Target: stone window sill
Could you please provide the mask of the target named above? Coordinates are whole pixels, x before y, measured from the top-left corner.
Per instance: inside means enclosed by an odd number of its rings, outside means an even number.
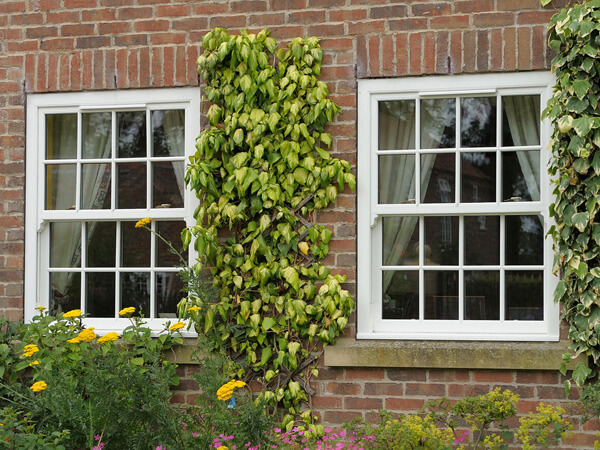
[[[558,370],[562,361],[562,354],[567,351],[568,342],[526,342],[414,341],[357,340],[349,338],[342,338],[333,346],[325,347],[324,366],[338,367],[422,368],[524,370]],[[584,356],[570,362],[568,367],[572,369],[577,362],[585,360]]]

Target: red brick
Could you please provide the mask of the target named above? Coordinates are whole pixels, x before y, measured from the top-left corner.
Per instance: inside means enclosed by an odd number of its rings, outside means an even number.
[[[60,31],[62,36],[78,36],[93,35],[95,32],[93,24],[73,24],[71,25],[64,25],[60,27]]]
[[[537,10],[540,5],[539,1],[533,0],[497,0],[496,6],[498,11],[513,10]]]
[[[503,50],[504,60],[504,70],[514,70],[517,68],[516,57],[517,53],[516,52],[516,28],[512,27],[507,27],[509,28],[504,28],[503,32],[504,52]]]
[[[251,1],[248,0],[244,1],[231,2],[231,13],[243,13],[263,11],[267,11],[267,5],[265,0],[253,0]]]
[[[444,384],[422,383],[406,383],[405,390],[405,396],[432,396],[441,397],[446,395],[446,387]]]
[[[42,27],[34,27],[26,29],[26,37],[32,39],[39,38],[43,38],[54,37],[58,36],[58,27],[50,26],[44,26]]]
[[[374,369],[364,368],[354,368],[346,370],[346,375],[345,380],[384,380],[384,371],[378,368]]]
[[[478,52],[477,53],[477,70],[481,72],[487,71],[489,66],[489,47],[488,30],[482,30],[478,32],[477,43]]]
[[[543,400],[552,399],[565,400],[565,391],[564,386],[537,386],[538,399]],[[576,400],[579,399],[579,393],[578,389],[571,389],[568,398],[572,400]]]
[[[193,15],[210,15],[226,13],[228,10],[228,3],[210,3],[202,3],[193,5]]]
[[[425,400],[421,399],[399,398],[390,397],[385,399],[385,403],[384,407],[386,410],[403,412],[408,411],[417,411],[423,408]]]
[[[345,36],[344,24],[323,24],[321,25],[311,25],[307,27],[307,32],[309,36],[320,36],[324,38],[331,36]]]
[[[527,371],[523,371],[521,372],[517,372],[516,381],[517,383],[530,384],[555,385],[559,383],[558,374],[560,373],[552,371],[547,372]]]
[[[70,84],[71,90],[77,91],[81,89],[81,57],[80,53],[73,53],[70,64]]]
[[[385,29],[385,20],[373,20],[365,22],[348,22],[348,35],[358,35],[377,34],[381,34]]]
[[[390,18],[403,17],[407,15],[407,7],[404,5],[392,5],[394,6],[373,7],[369,9],[369,14],[371,19],[377,19]]]
[[[322,23],[325,21],[325,12],[322,10],[309,10],[307,11],[300,11],[292,12],[288,14],[288,23],[294,24],[298,23],[303,24],[315,25],[316,24],[322,24],[326,26],[330,25]],[[331,35],[340,34],[340,29],[343,29],[343,25],[337,24],[335,26],[335,32],[328,32],[327,35]]]
[[[46,22],[42,13],[29,13],[25,14],[10,14],[10,22],[12,26],[17,26],[40,25]],[[22,31],[20,30],[14,30],[17,31]]]
[[[73,38],[52,38],[50,39],[46,39],[41,41],[40,48],[42,50],[69,50],[74,48],[75,42]]]
[[[134,50],[130,49],[128,52],[128,73],[127,71],[128,79],[128,83],[129,87],[139,87],[139,73],[138,69],[139,59],[138,61],[139,54],[139,50]]]
[[[423,71],[426,74],[431,74],[435,72],[435,57],[436,59],[435,44],[436,34],[431,32],[423,33],[423,47],[422,51]]]
[[[545,53],[543,50],[546,46],[546,36],[545,34],[546,30],[546,26],[537,26],[532,28],[532,44],[531,42],[532,50],[532,69],[536,70],[547,68],[545,60]]]
[[[514,374],[512,371],[476,370],[473,373],[473,380],[476,382],[501,383],[510,383],[514,382]]]
[[[115,46],[121,46],[125,47],[134,46],[146,46],[148,43],[148,35],[144,34],[137,34],[133,35],[115,36],[114,41]]]
[[[59,8],[60,6],[60,0],[40,0],[38,1],[39,9],[43,11],[46,10],[54,10]]]
[[[76,38],[75,46],[76,48],[85,49],[105,47],[110,46],[110,36],[90,36],[88,37],[84,37]]]
[[[478,28],[495,27],[511,25],[514,25],[515,21],[515,16],[513,13],[487,12],[473,15],[473,25]]]
[[[141,47],[139,54],[140,87],[150,87],[151,71],[149,56],[149,51],[148,47]]]
[[[595,433],[590,434],[582,433],[574,433],[572,439],[565,439],[563,442],[564,445],[569,446],[578,446],[578,448],[594,448],[594,444],[598,439]]]
[[[309,4],[308,7],[311,8],[326,8],[324,9],[339,8],[345,6],[346,2],[346,0],[309,0]]]
[[[449,398],[463,398],[467,397],[480,395],[485,394],[491,391],[492,387],[488,385],[477,385],[464,383],[462,384],[449,384],[448,387],[448,394],[447,394]]]
[[[22,41],[5,41],[6,50],[9,52],[28,52],[35,51],[39,50],[39,40],[26,40]]]
[[[365,383],[364,388],[364,395],[379,396],[404,396],[404,387],[403,383]]]
[[[63,4],[65,9],[70,9],[91,8],[96,8],[97,6],[97,0],[63,0],[64,2]]]
[[[115,70],[115,64],[116,51],[113,49],[107,49],[104,54],[105,68],[104,66],[105,72],[105,79],[106,87],[116,89],[116,84],[115,79],[116,75]]]
[[[190,16],[191,12],[190,6],[186,4],[179,4],[175,5],[161,5],[156,7],[156,17],[175,17]]]
[[[470,374],[468,370],[452,370],[448,369],[446,370],[429,370],[429,381],[433,382],[452,381],[457,381],[466,382],[470,380]]]
[[[272,10],[288,10],[301,9],[305,9],[307,5],[305,0],[269,0],[270,8]]]
[[[247,15],[228,15],[226,16],[210,16],[210,28],[219,27],[223,27],[227,28],[231,31],[232,28],[241,28],[247,25]]]
[[[503,45],[502,36],[502,29],[495,29],[491,31],[490,43],[491,41],[490,50],[490,71],[500,71],[502,68],[502,50]]]
[[[285,17],[284,13],[262,13],[264,14],[248,15],[248,22],[249,26],[262,26],[277,25],[285,22]]]
[[[396,47],[396,68],[395,66],[396,75],[401,76],[407,75],[408,71],[409,54],[408,49],[408,38],[407,34],[404,33],[395,35]]]
[[[419,33],[413,33],[409,35],[409,74],[416,75],[421,74],[421,57],[422,35]]]
[[[361,386],[357,383],[350,383],[335,381],[337,382],[329,382],[325,384],[325,392],[332,394],[345,395],[357,395],[361,393]]]
[[[493,0],[479,0],[475,1],[469,0],[464,1],[453,1],[454,11],[457,13],[468,13],[488,11],[492,11],[494,7]]]
[[[517,34],[518,42],[518,69],[522,70],[531,69],[531,28],[518,28]]]
[[[2,5],[2,12],[6,14],[9,13],[16,13],[20,12],[25,11],[25,2],[23,1],[8,2],[4,1]]]
[[[380,69],[380,39],[378,35],[368,37],[368,49],[369,71],[369,75],[373,77],[381,76]]]
[[[147,18],[151,18],[153,14],[153,8],[149,7],[124,7],[117,10],[117,18],[120,20],[133,20]]]
[[[107,21],[116,20],[116,9],[112,8],[96,8],[98,9],[87,10],[81,11],[82,21],[87,22],[100,22]]]
[[[323,421],[332,424],[342,424],[348,422],[357,417],[363,416],[360,412],[333,411],[324,411],[323,416]]]
[[[80,20],[80,16],[79,11],[63,11],[57,10],[59,11],[49,11],[46,15],[45,23],[55,24],[78,23]]]
[[[351,397],[345,397],[344,400],[344,409],[349,410],[379,410],[383,408],[383,400],[378,398]]]
[[[104,52],[100,50],[93,50],[93,89],[100,89],[105,88],[104,81],[104,66],[105,68],[104,59]]]
[[[159,45],[180,44],[185,43],[186,39],[185,33],[181,32],[169,32],[167,33],[150,33],[150,45]]]
[[[367,9],[334,9],[329,12],[329,22],[335,22],[358,21],[366,19],[367,15]]]
[[[175,61],[176,65],[176,76],[175,80],[177,85],[185,85],[187,78],[187,68],[185,46],[178,46],[176,50],[176,57]]]
[[[328,409],[342,409],[342,397],[337,396],[335,397],[317,395],[312,398],[312,405],[314,409],[319,409],[323,410]]]
[[[131,22],[125,21],[119,21],[115,22],[106,22],[98,24],[98,35],[111,35],[118,34],[127,33],[131,32],[132,28]]]
[[[434,17],[430,19],[429,24],[430,29],[453,29],[466,28],[470,27],[470,16],[466,15],[453,15],[451,16],[444,16]]]
[[[206,30],[208,27],[208,19],[205,17],[188,17],[186,18],[174,19],[170,21],[173,30],[181,30],[185,31],[194,30]],[[149,21],[150,23],[159,21]]]
[[[411,11],[413,16],[432,16],[447,15],[451,14],[451,2],[445,2],[443,3],[419,3],[411,6]]]
[[[164,56],[163,63],[164,61],[163,72],[164,86],[173,86],[174,84],[175,69],[174,68],[174,47],[164,47],[163,51]]]

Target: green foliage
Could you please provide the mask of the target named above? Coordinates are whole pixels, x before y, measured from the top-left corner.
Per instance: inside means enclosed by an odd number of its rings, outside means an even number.
[[[600,205],[597,200],[600,187],[600,108],[598,101],[600,94],[600,60],[597,55],[600,47],[600,1],[594,0],[563,9],[552,18],[549,36],[549,45],[557,53],[551,64],[557,80],[553,95],[542,115],[551,120],[555,128],[553,135],[552,150],[553,157],[549,170],[554,179],[554,189],[555,201],[550,210],[557,224],[549,230],[554,240],[555,257],[553,270],[562,277],[554,294],[554,299],[563,303],[563,316],[570,325],[569,336],[574,357],[582,354],[590,357],[594,371],[581,364],[575,370],[573,379],[580,387],[586,379],[596,373],[600,358],[600,344],[598,338],[600,327],[600,304],[597,299],[600,292]],[[563,374],[567,370],[563,364]]]
[[[169,330],[154,339],[140,318],[131,318],[131,326],[125,329],[121,338],[117,341],[118,335],[112,333],[113,340],[96,336],[93,329],[85,329],[78,311],[71,318],[55,317],[43,313],[34,317],[31,323],[22,326],[19,335],[20,343],[11,341],[10,346],[18,346],[19,359],[11,369],[28,375],[3,386],[0,407],[7,407],[28,413],[23,420],[35,423],[35,433],[51,436],[55,431],[66,430],[70,433],[61,442],[67,448],[90,448],[98,443],[94,436],[101,436],[101,442],[117,449],[153,448],[167,442],[177,445],[183,441],[180,414],[170,403],[171,386],[178,384],[175,365],[164,360],[164,353],[182,339]]]
[[[349,162],[332,158],[327,150],[333,139],[323,128],[341,109],[328,98],[328,85],[318,80],[323,53],[317,38],[295,39],[284,49],[276,50],[277,43],[266,30],[254,35],[243,30],[240,36],[229,35],[223,28],[216,28],[203,37],[204,53],[198,59],[199,72],[206,83],[205,94],[211,105],[207,113],[209,124],[197,140],[197,151],[188,167],[185,180],[201,201],[195,213],[197,224],[182,232],[182,241],[189,246],[193,240],[200,259],[186,278],[201,279],[202,270],[209,270],[214,277],[216,297],[207,296],[201,281],[191,288],[190,300],[179,304],[179,316],[191,318],[198,332],[206,337],[210,349],[224,352],[233,363],[232,371],[247,381],[254,379],[263,385],[262,398],[274,408],[284,407],[284,422],[290,424],[311,392],[308,379],[317,372],[314,367],[319,344],[331,344],[347,325],[354,303],[348,292],[342,288],[344,276],[334,275],[320,262],[328,253],[332,231],[321,225],[313,225],[305,218],[335,202],[338,193],[347,185],[354,189],[355,181]],[[311,413],[305,412],[302,417],[310,423]],[[194,305],[201,310],[188,311]]]
[[[69,434],[66,430],[61,432],[55,431],[47,433],[42,432],[35,432],[35,425],[30,418],[30,414],[22,414],[18,411],[10,408],[0,409],[0,448],[20,449],[53,450],[63,450],[66,448],[61,443],[67,440]]]

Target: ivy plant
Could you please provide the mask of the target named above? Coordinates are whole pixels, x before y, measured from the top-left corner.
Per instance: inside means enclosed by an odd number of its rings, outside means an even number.
[[[549,170],[554,180],[555,201],[550,208],[550,214],[555,218],[555,225],[549,230],[554,240],[555,255],[553,269],[561,277],[553,297],[563,305],[563,317],[568,323],[572,354],[565,354],[565,363],[573,356],[588,355],[592,367],[582,363],[578,364],[573,373],[573,380],[580,386],[587,378],[594,375],[600,362],[600,343],[598,337],[600,330],[600,208],[600,93],[600,1],[594,0],[563,9],[552,18],[549,35],[549,45],[557,53],[552,62],[552,69],[556,75],[554,93],[543,113],[544,117],[549,118],[554,126],[552,146],[552,159]]]
[[[211,271],[216,296],[206,295],[199,281],[178,309],[180,315],[191,319],[210,350],[221,351],[227,356],[236,376],[261,383],[263,401],[284,413],[283,424],[291,424],[298,414],[308,423],[313,419],[310,407],[310,377],[318,374],[316,365],[321,347],[333,343],[347,325],[354,303],[347,290],[343,289],[344,276],[332,274],[322,262],[328,253],[332,229],[314,223],[314,212],[332,204],[346,185],[353,189],[356,183],[349,162],[331,157],[332,136],[323,129],[341,110],[330,98],[327,85],[319,79],[323,54],[317,38],[297,38],[281,49],[267,30],[254,34],[244,31],[239,35],[230,35],[224,28],[216,28],[203,37],[204,52],[198,59],[198,69],[205,83],[204,94],[211,105],[206,114],[209,124],[197,139],[195,156],[191,157],[185,180],[201,201],[195,213],[196,225],[183,230],[182,239],[187,247],[192,241],[200,258],[190,274],[200,281],[203,271]]]

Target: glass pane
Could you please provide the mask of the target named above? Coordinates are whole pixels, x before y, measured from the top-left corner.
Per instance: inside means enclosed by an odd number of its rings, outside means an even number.
[[[184,191],[184,161],[173,162],[162,161],[153,163],[152,162],[153,180],[152,184],[153,188],[152,194],[153,198],[153,207],[159,207],[182,208],[184,205],[183,199]]]
[[[184,156],[184,142],[185,110],[167,110],[165,111],[152,111],[151,115],[152,119],[152,156]]]
[[[502,195],[503,201],[540,201],[540,151],[515,151],[515,152],[502,152]]]
[[[502,143],[503,146],[515,146],[536,145],[540,144],[540,95],[528,95],[526,96],[506,96],[502,97],[502,128],[503,126]]]
[[[104,273],[88,272],[86,275],[86,311],[89,316],[96,317],[115,317],[115,273]]]
[[[111,112],[102,112],[100,113],[86,113],[82,114],[82,155],[83,159],[98,158],[106,159],[111,157],[111,143],[112,139]]]
[[[146,163],[122,163],[117,165],[118,177],[117,181],[118,185],[117,196],[117,207],[120,209],[133,209],[146,208]]]
[[[188,257],[188,251],[182,252],[181,232],[186,225],[184,221],[161,221],[156,223],[157,232],[161,236],[174,247],[174,249],[181,253],[184,260],[187,261]],[[178,255],[171,252],[169,248],[161,239],[157,238],[156,241],[156,266],[166,267],[181,266],[182,262]]]
[[[465,216],[464,221],[464,264],[469,265],[497,265],[500,261],[500,220],[499,216]]]
[[[506,248],[505,261],[507,265],[539,265],[543,264],[543,245],[544,233],[542,224],[544,219],[540,216],[532,215],[530,216],[506,216],[506,221],[505,225],[506,229]]]
[[[50,210],[60,210],[75,209],[76,187],[76,164],[50,164],[46,166],[46,188],[45,209]]]
[[[383,290],[382,319],[419,319],[419,271],[383,271]]]
[[[442,99],[433,99],[421,100],[421,122],[420,126],[421,136],[421,143],[420,148],[424,149],[447,148],[454,148],[456,143],[456,131],[455,127],[456,121],[456,102],[455,98],[444,98]]]
[[[81,222],[57,222],[55,223],[50,223],[50,267],[80,267],[81,251]]]
[[[458,264],[459,226],[459,220],[457,216],[452,217],[442,216],[443,217],[434,216],[430,217],[425,217],[425,254],[424,265],[454,265]]]
[[[383,265],[418,265],[419,234],[418,217],[409,216],[407,217],[383,217]]]
[[[378,195],[380,204],[415,203],[415,155],[391,155],[389,156],[379,156],[379,186]]]
[[[110,209],[111,205],[111,164],[82,164],[82,177],[81,181],[82,185],[81,206],[82,209]]]
[[[506,306],[506,320],[532,320],[539,321],[543,320],[543,271],[507,271],[505,276]]]
[[[124,267],[150,267],[150,256],[151,234],[148,230],[141,228],[135,228],[135,222],[121,222],[121,265]]]
[[[46,159],[75,159],[77,156],[77,114],[72,113],[70,114],[50,114],[46,115]]]
[[[425,271],[425,319],[442,320],[458,320],[458,271]]]
[[[116,263],[116,222],[87,222],[87,267],[115,267]]]
[[[53,315],[60,313],[64,313],[74,309],[81,309],[81,273],[67,272],[61,273],[50,273],[50,294],[49,313]]]
[[[142,315],[145,317],[149,317],[150,313],[150,273],[144,272],[121,273],[120,278],[121,288],[120,309],[132,306],[136,308],[136,315]]]
[[[472,98],[461,98],[461,141],[463,147],[492,147],[496,146],[496,97],[474,97]]]
[[[455,200],[455,154],[429,154],[421,155],[421,201],[424,203],[453,203]]]
[[[140,157],[147,157],[146,146],[146,111],[131,111],[129,112],[117,112],[117,126],[118,130],[117,141],[117,157],[121,158]]]
[[[461,202],[496,202],[496,154],[488,152],[481,152],[479,153],[463,153],[461,156]]]
[[[156,302],[157,314],[159,318],[176,318],[176,307],[180,300],[185,297],[185,293],[181,290],[185,287],[177,272],[156,273]]]
[[[500,304],[499,295],[499,282],[500,284],[499,272],[495,271],[465,271],[464,276],[465,301],[464,302],[464,316],[465,320],[499,320],[500,316],[499,311]]]
[[[379,107],[379,126],[378,130],[379,142],[379,150],[394,150],[415,149],[415,100],[396,100],[394,101],[381,101],[378,103]]]

